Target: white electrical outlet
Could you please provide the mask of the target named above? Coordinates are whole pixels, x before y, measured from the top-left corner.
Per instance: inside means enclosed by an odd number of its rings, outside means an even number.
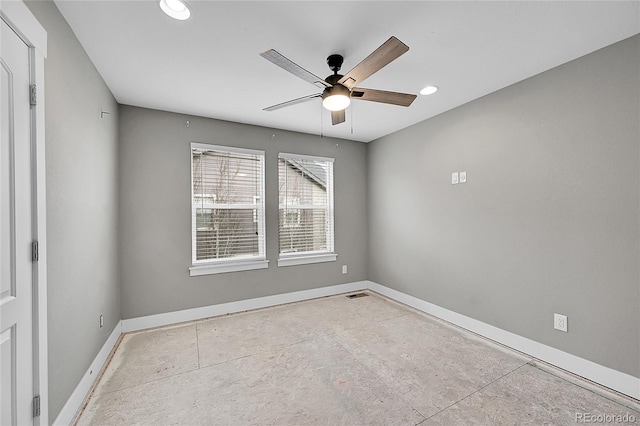
[[[568,321],[567,316],[559,314],[554,314],[554,328],[561,331],[566,332],[567,332],[567,325]]]
[[[453,184],[454,185],[459,183],[459,173],[457,172],[453,172],[451,175],[451,184]]]
[[[466,171],[462,171],[460,172],[459,173],[459,182],[462,183],[466,183],[467,179]]]
[[[342,274],[347,274],[348,269],[347,265],[342,265]]]
[[[103,316],[101,313],[99,320],[100,328],[102,328],[104,324],[103,317]]]

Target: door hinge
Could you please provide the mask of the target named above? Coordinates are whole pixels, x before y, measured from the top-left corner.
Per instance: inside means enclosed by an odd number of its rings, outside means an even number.
[[[32,246],[32,260],[33,262],[37,262],[39,259],[39,246],[38,241],[33,241]]]
[[[41,412],[40,396],[38,395],[33,398],[33,417],[37,417],[40,416]]]
[[[30,101],[30,105],[32,106],[36,106],[37,104],[37,97],[36,86],[35,84],[31,84],[29,87]]]

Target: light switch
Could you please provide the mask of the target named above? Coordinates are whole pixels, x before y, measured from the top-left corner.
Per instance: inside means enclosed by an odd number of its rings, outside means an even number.
[[[457,172],[453,172],[451,176],[451,183],[454,184],[454,185],[459,183],[459,173]]]

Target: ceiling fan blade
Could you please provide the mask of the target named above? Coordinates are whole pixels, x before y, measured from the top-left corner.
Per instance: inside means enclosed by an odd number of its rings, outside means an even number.
[[[305,102],[315,98],[321,97],[323,95],[319,94],[313,94],[315,95],[310,95],[295,99],[278,104],[262,109],[265,111],[272,111],[293,105]]]
[[[351,99],[364,100],[408,107],[416,99],[417,95],[386,91],[373,89],[359,88],[353,88],[351,95]]]
[[[326,87],[332,87],[332,85],[328,83],[321,78],[313,74],[301,67],[278,52],[272,49],[271,49],[259,54],[264,58],[287,71],[302,79],[323,89]]]
[[[367,78],[409,50],[409,47],[393,36],[384,43],[338,81],[341,84],[351,89],[357,84],[359,84]]]
[[[336,125],[345,122],[346,117],[345,110],[344,108],[343,110],[337,111],[331,111],[332,125]]]

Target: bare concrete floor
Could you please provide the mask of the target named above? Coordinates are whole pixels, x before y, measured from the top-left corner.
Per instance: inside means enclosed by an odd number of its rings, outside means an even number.
[[[640,406],[635,402],[548,368],[538,368],[532,360],[370,292],[369,296],[351,299],[341,295],[125,335],[77,422],[81,425],[217,425],[268,424],[272,425],[369,424],[435,425],[576,424],[590,416],[608,415],[609,419],[628,420],[625,424],[640,424]]]

